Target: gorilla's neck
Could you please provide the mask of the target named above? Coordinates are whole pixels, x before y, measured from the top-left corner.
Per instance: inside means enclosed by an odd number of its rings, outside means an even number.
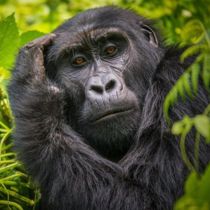
[[[132,145],[134,144],[134,140],[135,132],[134,134],[127,136],[126,135],[123,139],[122,137],[119,139],[115,139],[110,142],[107,143],[103,141],[102,143],[100,138],[100,140],[95,140],[95,142],[93,142],[90,140],[88,138],[86,143],[92,147],[98,154],[111,161],[116,162],[120,161],[127,153]]]

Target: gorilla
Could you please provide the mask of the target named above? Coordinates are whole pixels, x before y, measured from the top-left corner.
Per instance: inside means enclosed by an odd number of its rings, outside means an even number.
[[[65,22],[50,34],[33,41],[25,46],[20,50],[9,86],[9,96],[15,122],[15,129],[14,133],[15,145],[19,158],[25,165],[29,173],[39,184],[42,196],[40,209],[47,210],[169,210],[173,208],[174,201],[182,195],[184,182],[189,172],[182,159],[179,144],[179,138],[172,135],[169,126],[163,117],[163,106],[164,98],[183,72],[194,61],[195,56],[186,59],[182,64],[179,58],[184,49],[179,49],[175,47],[166,47],[149,21],[131,11],[111,6],[107,6],[86,11]],[[171,121],[180,120],[186,113],[190,116],[201,113],[209,102],[209,96],[200,83],[198,93],[194,100],[179,101],[170,111]],[[204,169],[210,158],[209,147],[202,141],[200,145],[200,153],[199,160],[200,172]],[[186,148],[190,160],[194,161],[194,132],[187,135]]]

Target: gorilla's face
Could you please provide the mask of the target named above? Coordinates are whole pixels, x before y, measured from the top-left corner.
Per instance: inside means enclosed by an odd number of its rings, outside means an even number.
[[[53,61],[50,65],[55,69],[54,73],[48,71],[49,76],[54,75],[55,80],[65,87],[67,95],[67,104],[66,108],[69,122],[72,127],[83,136],[87,143],[93,147],[100,153],[111,159],[119,159],[125,154],[133,142],[131,140],[135,134],[139,125],[141,115],[140,113],[142,101],[149,82],[146,78],[151,76],[151,72],[154,71],[158,61],[158,57],[155,52],[156,45],[155,38],[152,31],[144,26],[135,31],[132,26],[129,31],[130,24],[126,27],[120,16],[115,21],[115,25],[111,23],[98,26],[97,22],[92,24],[87,24],[85,20],[89,17],[87,12],[73,19],[68,29],[64,28],[63,33],[59,28],[59,33],[54,43],[51,47],[48,54],[48,60]],[[98,20],[103,15],[99,12],[98,14],[91,14],[91,18]],[[152,52],[147,46],[154,49]],[[150,62],[149,58],[155,60]],[[89,19],[88,23],[92,22]]]

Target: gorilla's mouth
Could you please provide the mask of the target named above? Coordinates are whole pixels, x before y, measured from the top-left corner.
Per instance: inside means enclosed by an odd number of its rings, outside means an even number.
[[[90,121],[93,125],[94,124],[104,121],[108,120],[114,117],[118,117],[129,114],[130,113],[134,110],[132,107],[128,107],[130,108],[120,108],[116,109],[108,110],[102,113],[97,114],[97,115],[92,117]]]

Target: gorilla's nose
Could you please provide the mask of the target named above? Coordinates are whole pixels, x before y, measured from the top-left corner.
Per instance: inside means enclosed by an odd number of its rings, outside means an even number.
[[[106,95],[116,94],[120,91],[121,87],[120,81],[114,75],[110,74],[108,75],[98,76],[94,76],[90,78],[87,84],[87,92],[90,97],[91,95],[91,98],[95,98],[99,96],[102,97],[106,97]]]

